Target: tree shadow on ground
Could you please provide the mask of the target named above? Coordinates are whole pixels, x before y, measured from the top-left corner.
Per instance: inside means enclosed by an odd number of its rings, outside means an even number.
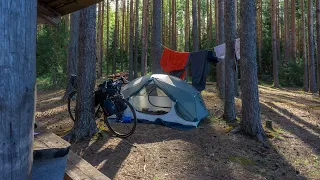
[[[320,146],[319,141],[320,135],[318,134],[320,129],[316,127],[309,123],[308,123],[284,109],[280,107],[276,106],[272,103],[268,102],[261,104],[261,111],[266,114],[268,114],[268,118],[272,121],[276,123],[283,129],[287,131],[296,136],[306,144],[310,146],[314,152],[320,155]],[[317,134],[313,134],[305,128],[306,127],[311,129],[312,130]],[[297,125],[296,122],[303,124],[305,127],[304,127]],[[284,113],[284,115],[283,115],[278,112]]]
[[[212,123],[208,118],[201,123],[199,128],[186,131],[173,129],[159,125],[149,124],[140,124],[134,134],[126,139],[122,139],[110,137],[107,139],[99,139],[89,146],[87,142],[74,145],[72,149],[79,151],[86,149],[82,155],[90,164],[96,167],[103,173],[112,179],[152,179],[156,178],[163,179],[266,179],[306,179],[295,170],[277,150],[272,147],[267,149],[258,142],[254,140],[241,135],[230,135],[223,129],[214,127],[219,126],[219,122]]]

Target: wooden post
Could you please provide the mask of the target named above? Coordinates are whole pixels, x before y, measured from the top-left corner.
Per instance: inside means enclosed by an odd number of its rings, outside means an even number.
[[[36,62],[36,36],[37,4],[37,0],[18,0],[12,1],[11,0],[0,3],[0,37],[0,127],[0,179],[11,180],[23,180],[31,178],[33,143],[33,135],[35,103]]]

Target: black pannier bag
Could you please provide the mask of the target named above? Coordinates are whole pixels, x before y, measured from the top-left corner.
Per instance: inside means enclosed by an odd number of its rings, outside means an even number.
[[[122,112],[123,111],[127,109],[127,105],[122,101],[116,101],[117,103],[115,105],[118,111]]]
[[[108,100],[110,99],[105,99],[104,102],[103,106],[108,116],[110,116],[114,114],[115,114],[116,110],[116,108],[113,102],[114,101]]]

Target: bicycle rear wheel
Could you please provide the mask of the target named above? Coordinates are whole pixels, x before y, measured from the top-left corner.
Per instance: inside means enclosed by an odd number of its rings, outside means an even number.
[[[107,116],[108,112],[105,112],[105,122],[109,129],[115,136],[125,138],[130,136],[134,132],[136,128],[137,120],[135,111],[133,107],[127,100],[119,98],[117,98],[113,100],[113,102],[115,106],[115,112],[112,116]]]
[[[69,94],[68,99],[68,110],[70,118],[74,121],[75,121],[76,113],[76,105],[77,95],[77,91],[73,91],[73,92]]]

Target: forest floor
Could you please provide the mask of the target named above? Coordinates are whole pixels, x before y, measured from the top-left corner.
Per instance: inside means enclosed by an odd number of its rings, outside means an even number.
[[[202,121],[198,128],[186,131],[173,129],[158,125],[139,123],[134,134],[126,139],[114,138],[108,133],[73,144],[71,149],[86,160],[103,173],[112,179],[149,179],[153,180],[168,179],[200,180],[213,179],[290,179],[320,179],[320,99],[314,95],[292,88],[275,89],[267,86],[259,86],[262,124],[265,125],[266,120],[272,120],[274,130],[266,130],[270,147],[265,147],[259,142],[243,135],[228,133],[232,128],[222,120],[223,104],[217,96],[216,89],[212,86],[207,86],[206,91],[202,93],[211,116]],[[73,125],[68,115],[66,103],[61,99],[65,91],[58,90],[38,91],[36,119],[41,129],[54,132],[59,135],[64,135]],[[237,117],[241,118],[241,100],[236,98]]]

